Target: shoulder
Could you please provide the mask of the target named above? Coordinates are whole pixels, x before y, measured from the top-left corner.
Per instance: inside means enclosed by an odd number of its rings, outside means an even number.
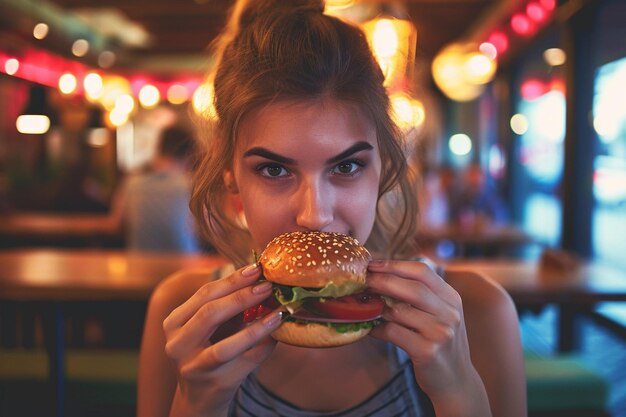
[[[463,301],[464,309],[469,310],[471,312],[487,314],[516,308],[507,292],[498,284],[487,277],[472,270],[447,270],[445,273],[445,281],[458,292]]]
[[[500,338],[509,336],[513,337],[518,330],[518,319],[516,307],[510,296],[499,284],[487,277],[471,270],[456,270],[452,271],[446,271],[445,278],[448,284],[458,292],[462,301],[464,315],[470,342],[484,340],[483,338]]]
[[[150,299],[150,306],[160,311],[160,315],[167,314],[187,300],[204,285],[216,279],[218,270],[214,269],[199,268],[193,269],[181,270],[171,275],[160,283],[153,292]]]

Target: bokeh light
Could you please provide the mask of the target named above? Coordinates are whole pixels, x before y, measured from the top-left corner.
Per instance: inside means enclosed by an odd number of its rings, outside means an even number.
[[[148,84],[142,87],[139,92],[139,101],[142,107],[147,108],[154,108],[159,103],[160,99],[160,93],[158,89],[154,85]]]
[[[59,90],[64,94],[70,94],[75,92],[77,87],[77,79],[73,74],[69,73],[64,73],[59,79],[58,84]]]
[[[472,142],[471,138],[467,135],[462,133],[458,133],[451,136],[448,142],[448,146],[451,152],[455,155],[459,156],[463,156],[467,155],[471,152],[472,148]]]
[[[529,125],[527,117],[521,113],[517,113],[511,117],[510,122],[510,126],[513,132],[517,134],[517,135],[521,135],[525,134],[528,130]]]
[[[71,49],[73,54],[78,57],[82,57],[86,55],[89,50],[90,45],[88,41],[84,39],[77,39],[72,45],[72,49]]]
[[[20,65],[19,61],[15,58],[11,58],[6,61],[4,66],[5,72],[9,75],[15,75],[19,69]]]
[[[39,23],[34,26],[33,31],[33,37],[39,40],[43,39],[47,36],[49,32],[49,28],[47,24],[43,23]]]

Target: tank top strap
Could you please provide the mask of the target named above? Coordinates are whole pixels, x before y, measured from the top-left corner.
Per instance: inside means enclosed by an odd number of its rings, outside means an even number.
[[[395,361],[399,366],[392,378],[370,397],[361,403],[351,408],[337,412],[319,412],[302,409],[281,398],[262,385],[253,373],[241,385],[231,405],[228,417],[363,417],[367,416],[376,417],[434,417],[434,413],[431,403],[415,381],[412,365],[407,354],[392,345],[390,352],[390,360]]]

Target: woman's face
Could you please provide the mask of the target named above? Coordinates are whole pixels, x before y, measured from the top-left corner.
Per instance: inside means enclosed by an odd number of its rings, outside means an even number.
[[[248,226],[257,249],[261,250],[274,237],[284,232],[313,230],[339,232],[351,235],[361,242],[366,241],[374,225],[381,168],[380,154],[374,127],[355,106],[332,100],[302,102],[282,101],[258,109],[245,117],[240,127],[232,172],[227,174],[226,182],[234,180],[235,191],[239,194]]]

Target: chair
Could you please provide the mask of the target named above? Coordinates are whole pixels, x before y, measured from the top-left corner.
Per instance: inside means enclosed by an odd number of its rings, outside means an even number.
[[[84,350],[68,350],[66,356],[65,404],[66,416],[134,416],[136,404],[136,387],[138,351],[132,349],[104,350],[82,349]],[[52,409],[54,402],[51,386],[49,382],[48,359],[47,353],[40,349],[2,349],[0,353],[0,415],[45,415]]]
[[[562,355],[546,357],[526,353],[525,366],[527,382],[528,403],[529,417],[610,417],[607,408],[609,385],[605,379],[587,366],[576,355]]]

